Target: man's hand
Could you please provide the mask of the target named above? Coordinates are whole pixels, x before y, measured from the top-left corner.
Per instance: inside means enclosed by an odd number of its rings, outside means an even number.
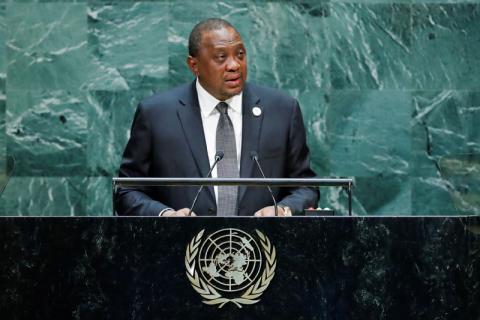
[[[275,207],[273,206],[269,206],[261,209],[254,214],[254,216],[260,217],[260,216],[264,217],[269,216],[275,216]],[[279,216],[285,216],[285,212],[284,212],[283,208],[277,206],[278,217]]]
[[[190,209],[188,208],[184,208],[177,211],[173,210],[169,210],[165,211],[162,215],[162,217],[184,217],[189,216],[189,213]],[[196,215],[192,210],[191,215],[192,216],[196,216]]]

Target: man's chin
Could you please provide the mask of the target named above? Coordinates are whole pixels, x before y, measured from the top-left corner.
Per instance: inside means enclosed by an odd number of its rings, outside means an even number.
[[[243,84],[233,88],[226,88],[225,92],[224,90],[225,96],[229,96],[227,97],[230,98],[241,93],[243,89]]]

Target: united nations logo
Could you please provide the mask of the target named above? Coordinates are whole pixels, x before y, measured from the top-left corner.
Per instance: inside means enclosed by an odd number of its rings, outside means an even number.
[[[187,277],[195,290],[204,298],[203,302],[210,305],[219,305],[219,309],[229,302],[241,308],[243,304],[253,304],[258,302],[260,297],[267,288],[274,276],[276,265],[276,252],[269,240],[261,231],[255,230],[260,244],[249,234],[239,229],[227,228],[215,232],[204,238],[204,230],[200,231],[191,241],[186,250],[185,264]]]

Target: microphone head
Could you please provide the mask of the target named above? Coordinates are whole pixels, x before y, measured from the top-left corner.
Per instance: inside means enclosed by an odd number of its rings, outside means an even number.
[[[223,159],[224,155],[224,152],[222,151],[217,151],[215,155],[215,160],[217,161],[221,161],[219,160]]]
[[[251,151],[250,153],[250,157],[254,160],[258,159],[258,153],[255,151]]]

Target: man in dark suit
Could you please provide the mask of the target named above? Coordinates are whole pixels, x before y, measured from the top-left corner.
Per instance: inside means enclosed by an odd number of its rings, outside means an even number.
[[[196,77],[195,81],[145,99],[138,106],[132,126],[131,135],[124,153],[119,173],[119,177],[205,177],[218,151],[225,154],[212,173],[212,177],[262,177],[252,158],[252,153],[256,153],[266,176],[270,178],[307,178],[315,175],[311,169],[305,131],[300,109],[297,101],[280,91],[247,83],[247,60],[245,47],[239,34],[231,24],[221,19],[207,19],[196,25],[190,34],[187,64]],[[121,188],[116,195],[116,211],[121,215],[187,216],[198,187],[156,187],[152,188]],[[266,188],[252,187],[208,187],[203,190],[194,208],[194,215],[242,215],[271,216],[275,213],[271,196]],[[278,216],[283,216],[301,212],[307,207],[317,207],[318,191],[314,188],[273,188],[274,195],[279,202]]]

